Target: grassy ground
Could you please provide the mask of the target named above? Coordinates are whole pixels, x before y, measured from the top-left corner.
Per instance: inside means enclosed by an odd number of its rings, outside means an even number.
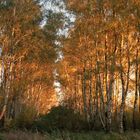
[[[128,132],[122,135],[118,134],[119,133],[106,134],[103,132],[97,132],[81,133],[74,133],[64,132],[62,133],[58,132],[54,132],[54,133],[50,135],[51,134],[42,135],[38,133],[34,133],[18,131],[12,131],[8,133],[1,133],[0,136],[0,140],[140,140],[140,132],[135,132],[137,133],[132,132]]]

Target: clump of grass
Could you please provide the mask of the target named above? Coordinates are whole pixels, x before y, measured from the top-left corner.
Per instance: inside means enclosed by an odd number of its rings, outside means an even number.
[[[4,139],[2,135],[0,133],[0,140],[3,140]]]

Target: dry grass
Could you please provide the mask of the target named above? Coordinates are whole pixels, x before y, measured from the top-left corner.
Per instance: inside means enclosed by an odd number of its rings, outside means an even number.
[[[48,140],[50,139],[46,137],[48,136],[44,136],[38,133],[25,132],[19,131],[12,131],[8,133],[5,133],[1,134],[2,140]]]
[[[64,133],[56,132],[52,133],[54,134],[48,135],[50,134],[42,135],[39,133],[24,132],[20,131],[12,131],[8,133],[2,133],[0,136],[0,140],[140,140],[140,132],[135,133],[133,132],[128,132],[122,135],[121,135],[117,133],[107,134],[103,132],[96,132],[80,133],[76,133],[62,132]]]

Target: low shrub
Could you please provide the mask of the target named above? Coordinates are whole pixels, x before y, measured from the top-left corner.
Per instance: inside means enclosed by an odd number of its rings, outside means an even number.
[[[30,107],[26,107],[22,110],[23,111],[19,113],[15,119],[11,121],[11,124],[12,128],[26,129],[24,128],[28,129],[31,129],[34,121],[35,121],[36,115],[36,110],[34,108]]]
[[[82,117],[79,113],[75,113],[74,110],[70,109],[66,109],[68,108],[61,106],[57,106],[59,107],[55,107],[51,109],[50,113],[42,116],[36,121],[35,120],[33,128],[38,130],[41,131],[48,131],[61,130],[78,131],[82,130],[87,129],[88,125],[85,121],[83,121]]]

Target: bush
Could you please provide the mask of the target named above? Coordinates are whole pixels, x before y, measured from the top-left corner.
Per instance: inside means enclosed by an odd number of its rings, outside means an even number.
[[[22,110],[21,114],[20,112],[19,114],[12,122],[12,124],[11,122],[12,127],[17,128],[24,129],[22,128],[30,129],[31,128],[36,116],[36,110],[34,108],[30,107],[26,107]]]
[[[38,129],[40,131],[46,131],[63,130],[67,130],[71,131],[84,130],[86,127],[87,129],[87,123],[82,120],[82,116],[78,113],[75,113],[74,110],[70,109],[66,109],[68,108],[61,106],[57,106],[59,107],[52,108],[49,114],[42,116],[34,123],[34,129]]]

